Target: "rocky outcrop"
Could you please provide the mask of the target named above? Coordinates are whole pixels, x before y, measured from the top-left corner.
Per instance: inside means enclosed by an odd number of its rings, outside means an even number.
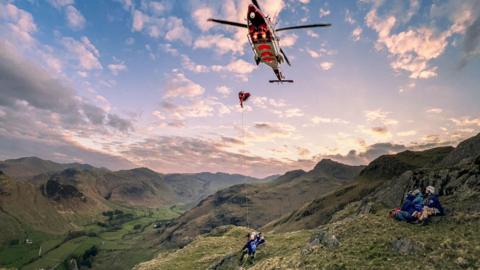
[[[86,198],[75,186],[71,185],[65,185],[61,184],[57,181],[53,180],[48,180],[47,183],[41,186],[43,195],[47,197],[56,201],[59,201],[63,199],[69,199],[78,198],[82,200],[82,201],[86,201]]]
[[[480,156],[480,134],[477,135],[462,142],[447,156],[442,161],[439,166],[445,167],[452,166],[459,163],[463,161],[463,160],[470,161],[474,160]]]

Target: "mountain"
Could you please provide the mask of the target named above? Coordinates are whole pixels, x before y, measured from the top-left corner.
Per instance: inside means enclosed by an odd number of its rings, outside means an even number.
[[[80,170],[90,170],[95,168],[90,165],[86,164],[74,163],[63,164],[41,159],[36,157],[23,157],[25,158],[11,159],[0,162],[0,170],[6,174],[17,179],[19,179],[36,176],[37,175],[46,173],[57,172],[69,168],[74,168]]]
[[[216,227],[194,238],[181,249],[162,250],[155,259],[136,265],[135,270],[158,269],[238,269],[334,269],[476,269],[480,267],[479,247],[480,243],[480,171],[480,143],[477,136],[460,144],[455,148],[438,148],[417,152],[410,151],[379,157],[362,170],[356,179],[338,187],[332,192],[319,194],[315,199],[281,218],[272,221],[260,229],[266,237],[267,244],[258,249],[254,264],[247,262],[239,265],[239,250],[245,241],[245,235],[253,229],[233,225]],[[430,225],[422,226],[400,222],[387,218],[388,211],[401,204],[406,192],[418,188],[422,189],[432,184],[440,195],[440,199],[446,211],[446,216],[431,218]],[[290,184],[297,182],[296,177],[281,177],[277,180]],[[177,220],[185,221],[184,217],[194,213],[202,216],[195,207]],[[290,174],[301,178],[307,173],[298,171]],[[174,231],[172,235],[179,238],[183,232]],[[224,190],[215,194],[235,195]],[[233,202],[241,196],[228,199]],[[183,230],[181,225],[175,230]]]
[[[422,151],[409,151],[409,150],[392,155],[383,155],[374,160],[361,172],[360,177],[371,179],[389,179],[399,175],[408,170],[424,167],[431,167],[436,165],[454,151],[454,147],[440,147]]]
[[[263,226],[270,221],[294,210],[322,194],[325,194],[351,182],[364,167],[360,166],[349,166],[329,160],[321,160],[314,169],[308,172],[300,170],[288,172],[269,183],[235,185],[222,190],[204,199],[195,207],[181,216],[166,228],[160,237],[166,246],[182,246],[193,240],[197,235],[209,232],[216,227],[229,224],[240,225],[246,225],[256,228]]]
[[[34,157],[23,158],[0,161],[0,170],[16,181],[26,181],[40,186],[48,183],[50,187],[54,187],[58,181],[70,187],[71,186],[92,196],[100,196],[107,200],[134,206],[156,207],[180,203],[190,207],[196,204],[201,199],[221,189],[234,185],[247,182],[255,182],[260,180],[255,178],[237,175],[218,173],[172,174],[160,174],[147,168],[139,168],[128,170],[112,171],[102,168],[96,168],[90,165],[77,163],[62,164]],[[81,175],[85,177],[75,177]]]
[[[245,183],[259,183],[267,180],[262,180],[237,174],[213,173],[203,172],[205,173],[189,174],[171,174],[165,175],[165,182],[171,187],[181,200],[190,202],[189,205],[194,206],[202,199],[217,191],[234,185]]]

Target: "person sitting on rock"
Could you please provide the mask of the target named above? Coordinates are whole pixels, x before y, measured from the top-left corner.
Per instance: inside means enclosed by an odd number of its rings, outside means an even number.
[[[426,222],[430,216],[444,215],[444,210],[439,200],[438,196],[439,195],[435,193],[435,188],[432,186],[428,186],[426,189],[426,194],[427,196],[424,201],[424,207],[421,215],[419,218],[420,221]]]
[[[414,206],[413,201],[415,197],[412,192],[408,192],[408,193],[403,204],[401,208],[397,208],[393,210],[394,212],[392,213],[393,217],[394,218],[399,221],[413,222],[415,220],[413,216],[412,215],[415,210]]]
[[[412,192],[412,193],[415,197],[413,201],[412,201],[414,209],[414,213],[413,211],[412,216],[415,219],[413,220],[418,220],[420,217],[424,207],[423,200],[424,202],[424,198],[422,192],[418,189],[417,189]]]
[[[253,232],[248,234],[247,235],[247,242],[243,247],[241,251],[240,264],[242,264],[244,259],[245,255],[248,255],[248,259],[249,258],[251,263],[253,264],[254,263],[254,259],[257,246],[257,236],[255,232]]]

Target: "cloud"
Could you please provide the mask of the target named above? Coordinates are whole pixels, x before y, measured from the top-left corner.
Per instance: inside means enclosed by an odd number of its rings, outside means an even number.
[[[190,118],[201,118],[211,116],[213,116],[215,110],[210,100],[199,99],[197,100],[193,100],[190,104],[186,105],[178,105],[171,103],[164,102],[162,105],[164,110],[171,114],[171,118],[175,118],[178,120],[184,120]]]
[[[123,71],[127,70],[127,66],[123,63],[118,63],[114,64],[110,64],[108,65],[108,69],[110,70],[112,74],[116,76],[122,71]]]
[[[427,109],[426,112],[428,113],[435,114],[439,114],[443,112],[444,111],[440,108],[429,108],[431,109]]]
[[[217,65],[212,67],[213,71],[226,71],[239,74],[244,74],[242,75],[248,74],[254,71],[257,67],[254,65],[241,59],[236,59],[231,62],[227,65],[225,66],[221,66]]]
[[[191,58],[186,55],[183,54],[179,57],[181,57],[182,65],[185,68],[195,73],[202,73],[209,72],[210,70],[210,68],[204,65],[201,65],[197,64],[190,59]]]
[[[306,51],[312,58],[318,58],[326,56],[331,56],[337,54],[337,51],[328,49],[326,48],[326,44],[324,43],[322,43],[321,48],[317,50],[312,50],[314,49],[307,48]]]
[[[132,12],[132,32],[143,32],[153,38],[163,38],[168,41],[180,41],[187,45],[191,45],[192,41],[192,35],[189,29],[184,26],[182,19],[175,16],[169,16],[167,17],[162,15],[163,11],[159,13],[156,9],[145,7],[145,10],[135,9]]]
[[[307,53],[313,58],[319,58],[321,55],[316,51],[309,49],[307,49]]]
[[[344,119],[334,118],[327,118],[316,116],[311,119],[311,121],[312,123],[317,124],[323,123],[324,124],[349,124],[349,121],[343,120]]]
[[[480,55],[480,11],[475,20],[466,30],[463,47],[464,56],[461,61],[460,67],[464,67],[467,63],[470,58]],[[480,9],[480,4],[478,4],[478,9]]]
[[[297,108],[290,108],[288,109],[282,110],[274,109],[270,109],[270,111],[277,115],[281,118],[287,118],[300,117],[304,116],[304,112],[301,109]]]
[[[189,173],[209,171],[216,172],[218,168],[222,168],[222,172],[231,173],[240,173],[260,177],[281,173],[289,170],[301,168],[311,168],[315,164],[310,160],[282,160],[257,156],[250,154],[242,154],[228,150],[229,146],[236,145],[242,145],[242,140],[235,138],[231,138],[223,137],[219,139],[203,139],[187,137],[172,137],[162,136],[160,137],[149,138],[129,146],[122,154],[129,157],[138,164],[166,173]]]
[[[51,77],[48,72],[21,56],[14,47],[6,42],[0,42],[0,81],[2,81],[0,88],[2,94],[0,98],[0,105],[15,111],[20,110],[23,112],[28,112],[32,114],[30,121],[35,121],[35,114],[48,114],[48,119],[56,121],[58,125],[65,128],[77,130],[87,130],[93,126],[97,126],[100,132],[103,128],[108,127],[119,131],[126,132],[133,129],[133,125],[128,121],[91,104],[80,97],[76,96],[74,90],[58,79]]]
[[[392,134],[387,126],[380,126],[366,127],[362,125],[358,126],[359,131],[370,136],[370,137],[376,141],[379,141],[383,142],[388,140],[392,138]]]
[[[325,61],[325,62],[320,63],[320,66],[323,70],[327,71],[333,68],[334,64],[335,63]]]
[[[134,10],[133,14],[132,29],[135,31],[139,32],[143,30],[145,24],[148,19],[148,16],[144,15],[140,10]]]
[[[208,19],[213,17],[213,10],[209,7],[203,6],[193,11],[192,16],[193,17],[196,24],[200,29],[201,30],[205,32],[206,31],[213,27],[212,23],[207,21]]]
[[[49,3],[53,6],[58,9],[60,9],[67,6],[72,5],[74,4],[74,0],[48,0]]]
[[[84,28],[86,23],[86,20],[79,10],[74,7],[74,0],[48,0],[49,3],[54,7],[59,10],[64,10],[67,23],[70,28],[74,30],[80,30]]]
[[[403,31],[397,33],[393,33],[394,28],[398,27],[409,21],[412,16],[419,10],[419,5],[418,1],[411,1],[409,10],[405,12],[398,12],[396,9],[382,18],[377,14],[382,2],[376,2],[366,16],[365,19],[367,26],[376,31],[378,35],[378,38],[375,46],[377,50],[386,49],[390,56],[392,56],[391,66],[396,72],[404,71],[408,72],[411,79],[427,79],[437,76],[437,67],[430,64],[432,60],[437,58],[443,54],[448,44],[448,40],[452,35],[464,33],[466,29],[473,21],[471,14],[467,8],[470,5],[464,5],[460,4],[456,5],[452,12],[457,15],[450,18],[451,24],[449,28],[443,32],[439,31],[435,25],[431,26],[420,26],[415,28],[411,27]],[[432,10],[436,10],[434,4]]]
[[[325,17],[331,14],[331,11],[330,10],[321,8],[319,12],[320,16],[320,18]]]
[[[148,7],[150,11],[154,14],[158,16],[163,14],[168,8],[164,3],[152,1],[148,3]]]
[[[386,126],[393,125],[397,125],[398,121],[394,119],[388,118],[388,117],[391,113],[392,112],[388,112],[381,110],[383,109],[378,109],[376,110],[368,110],[364,112],[366,118],[368,122],[375,122],[380,123],[383,125],[388,125]]]
[[[273,18],[277,17],[283,9],[285,6],[284,0],[265,0],[263,1],[262,2],[262,8],[264,9],[265,13],[269,15]],[[246,13],[247,12],[243,13],[246,14]]]
[[[283,47],[291,47],[295,45],[298,39],[298,36],[294,34],[289,34],[285,35],[282,35],[280,38],[280,45]]]
[[[23,10],[18,8],[14,5],[9,3],[5,4],[0,3],[0,18],[7,21],[7,27],[14,36],[19,40],[27,44],[33,44],[34,39],[31,35],[37,31],[37,27],[31,14]]]
[[[414,130],[407,130],[409,131],[398,132],[397,135],[401,137],[407,137],[416,135],[418,133]]]
[[[178,72],[173,73],[167,81],[165,87],[165,98],[182,97],[191,98],[199,96],[203,94],[206,90],[200,85],[195,83],[189,79],[182,73]]]
[[[450,122],[451,120],[455,125],[463,127],[468,126],[480,126],[480,118],[474,118],[466,116],[459,118],[450,118]]]
[[[363,31],[361,27],[357,27],[353,30],[352,35],[352,37],[354,41],[359,41],[361,37]]]
[[[227,114],[231,113],[231,109],[227,106],[220,102],[217,98],[213,97],[205,97],[197,99],[191,100],[187,103],[178,104],[171,101],[166,100],[161,103],[161,111],[154,112],[157,119],[161,114],[163,122],[176,122],[178,123],[191,118],[202,118],[214,116],[218,117]]]
[[[387,127],[374,127],[370,130],[375,133],[380,135],[383,136],[387,135],[389,132]]]
[[[100,54],[96,48],[87,37],[83,36],[80,40],[76,40],[72,38],[68,37],[62,38],[62,43],[67,50],[76,57],[81,68],[88,71],[96,69],[101,69],[103,68],[99,60]]]
[[[280,99],[281,100],[278,100],[271,98],[259,96],[254,96],[252,99],[253,104],[258,107],[264,109],[272,108],[276,109],[286,107],[287,105],[285,101]]]
[[[217,93],[221,94],[224,97],[226,97],[230,95],[231,93],[231,89],[228,87],[224,85],[220,86],[219,85],[216,89]]]
[[[85,25],[86,21],[82,14],[73,6],[68,6],[66,9],[66,15],[68,24],[72,29],[77,30],[83,29]]]
[[[311,30],[307,30],[306,32],[308,36],[315,38],[318,38],[319,36],[315,31]]]
[[[236,54],[240,54],[240,55],[244,53],[244,44],[235,39],[228,38],[221,34],[217,34],[215,35],[209,35],[201,36],[194,41],[193,47],[196,49],[200,48],[207,49],[211,48],[215,50],[218,54],[222,55],[230,52]]]
[[[356,24],[356,20],[353,17],[350,10],[347,9],[345,13],[345,22],[346,22],[351,25],[352,25]]]
[[[189,29],[185,28],[183,24],[183,20],[179,18],[175,17],[170,17],[167,21],[166,28],[167,26],[167,30],[165,34],[165,39],[169,41],[173,41],[178,40],[182,41],[185,44],[190,45],[192,42],[192,37]]]
[[[184,68],[195,73],[220,72],[227,72],[235,74],[236,76],[245,81],[248,80],[247,75],[257,68],[256,66],[241,59],[235,59],[226,65],[218,65],[208,66],[195,63],[189,56],[182,54],[180,56],[182,65]],[[175,51],[171,53],[177,53]]]
[[[35,138],[27,138],[20,136],[14,136],[4,133],[0,127],[0,148],[4,157],[13,158],[18,158],[28,156],[34,156],[53,161],[64,163],[75,162],[86,163],[95,166],[108,168],[112,170],[129,169],[139,166],[123,157],[87,148],[71,142],[56,134],[43,134]],[[0,119],[0,126],[3,126],[3,124]]]
[[[249,139],[254,140],[258,140],[262,141],[277,137],[290,137],[296,129],[296,128],[290,125],[281,123],[263,122],[256,122],[253,126],[254,132],[249,133]]]
[[[320,155],[317,159],[325,158],[329,158],[337,161],[343,163],[353,165],[365,165],[382,155],[395,154],[399,152],[404,151],[408,149],[406,146],[397,144],[387,143],[379,143],[368,146],[365,151],[359,152],[355,150],[351,150],[345,155],[338,154],[332,155]]]

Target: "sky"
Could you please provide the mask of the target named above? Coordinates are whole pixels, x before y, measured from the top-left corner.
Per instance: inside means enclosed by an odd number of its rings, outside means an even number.
[[[279,27],[312,23],[332,23],[332,27],[281,32],[280,43],[293,65],[281,67],[286,78],[295,80],[293,84],[269,84],[274,75],[269,66],[256,64],[247,40],[246,30],[206,22],[209,17],[241,22],[246,20],[248,0],[184,0],[114,0],[108,1],[42,0],[0,1],[0,159],[35,156],[60,162],[81,162],[116,170],[137,167],[147,167],[162,173],[222,172],[243,174],[261,177],[296,169],[311,169],[320,159],[329,158],[351,165],[366,164],[381,155],[407,150],[422,150],[438,146],[455,145],[480,131],[480,0],[411,0],[407,1],[373,0],[320,1],[316,0],[259,0],[260,5]],[[239,108],[237,93],[242,90],[252,94],[244,110]]]

